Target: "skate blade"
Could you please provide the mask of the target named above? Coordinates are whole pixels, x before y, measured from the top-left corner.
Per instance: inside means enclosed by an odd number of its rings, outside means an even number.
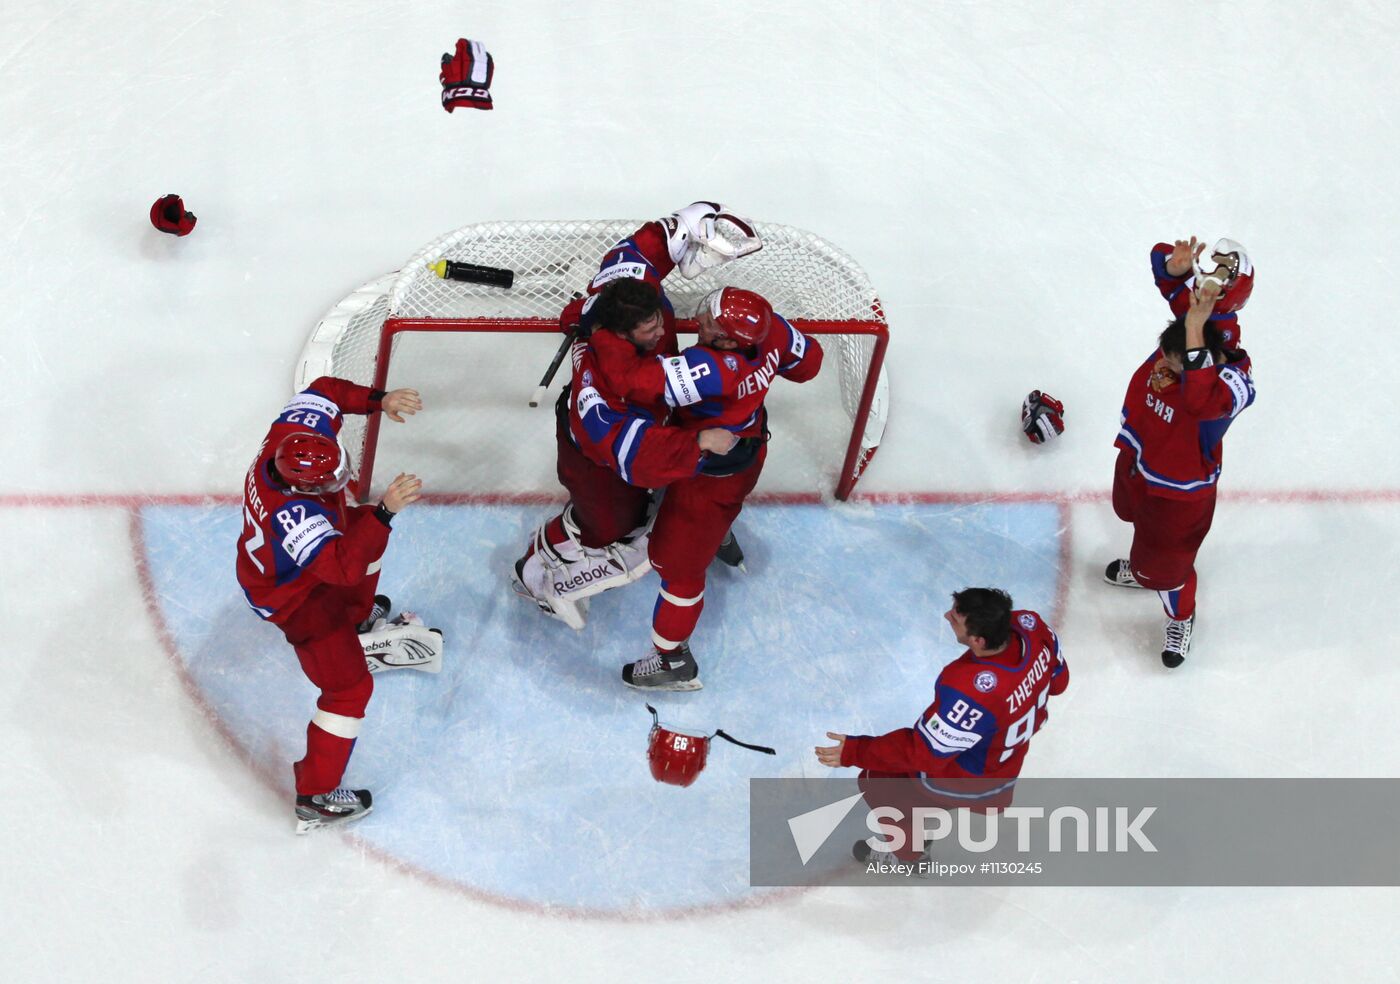
[[[634,690],[656,692],[660,691],[669,692],[685,692],[698,691],[704,687],[698,677],[688,681],[678,681],[666,684],[654,685],[640,685],[623,680],[624,685]]]
[[[363,818],[373,811],[372,805],[363,811],[343,818],[328,819],[322,818],[306,819],[299,817],[296,830],[296,835],[304,835],[317,830],[326,829],[345,825]]]

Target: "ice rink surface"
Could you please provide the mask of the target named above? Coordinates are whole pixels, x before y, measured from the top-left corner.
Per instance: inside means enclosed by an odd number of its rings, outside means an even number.
[[[0,895],[0,966],[9,981],[608,980],[1372,981],[1400,977],[1396,889],[943,888],[756,893],[746,887],[743,782],[751,775],[817,775],[809,750],[826,729],[883,730],[911,723],[955,647],[940,618],[952,589],[992,580],[1056,621],[1074,677],[1026,762],[1029,776],[1395,776],[1400,765],[1395,729],[1400,465],[1389,447],[1400,407],[1383,363],[1400,303],[1396,258],[1400,9],[1382,3],[1211,3],[1174,11],[1116,3],[414,4],[9,4],[0,36],[0,274],[8,290],[1,356],[12,412],[0,505],[9,670],[1,687],[7,841]],[[579,636],[531,616],[499,578],[544,507],[423,505],[398,521],[384,583],[450,633],[444,673],[382,677],[349,776],[376,788],[376,812],[352,834],[292,837],[288,770],[312,697],[276,634],[243,611],[231,575],[236,494],[312,324],[336,300],[455,226],[496,219],[656,216],[702,196],[823,235],[866,268],[890,316],[892,412],[884,443],[851,506],[753,506],[739,522],[755,567],[747,582],[720,576],[696,641],[708,688],[662,701],[664,718],[781,746],[777,761],[722,747],[694,788],[653,785],[642,758],[649,717],[612,679],[644,643],[649,586],[603,599]],[[1230,431],[1217,523],[1201,554],[1201,623],[1186,667],[1161,669],[1159,607],[1097,579],[1129,539],[1106,502],[1122,389],[1168,315],[1147,269],[1151,244],[1193,234],[1242,240],[1260,272],[1242,323],[1260,398]],[[521,434],[472,433],[470,403],[534,385],[441,362],[424,395],[462,413],[461,455],[484,463],[548,453],[548,418]],[[482,40],[497,60],[492,113],[440,110],[437,59],[460,36]],[[1015,426],[1021,396],[1039,386],[1066,401],[1068,433],[1052,447],[1030,448]],[[160,236],[146,222],[151,200],[178,191],[200,222],[186,240]],[[451,442],[425,449],[429,489],[456,452]],[[803,486],[809,476],[785,466],[764,475],[768,492]]]

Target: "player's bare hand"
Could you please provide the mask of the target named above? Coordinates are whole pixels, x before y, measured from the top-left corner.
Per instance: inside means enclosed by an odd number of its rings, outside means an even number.
[[[392,513],[397,513],[407,506],[419,500],[422,495],[422,481],[415,476],[410,474],[400,473],[388,486],[381,501],[385,508]]]
[[[1196,314],[1209,315],[1222,293],[1222,285],[1213,278],[1207,278],[1198,285],[1192,296],[1191,304],[1188,310],[1188,314]]]
[[[833,746],[817,746],[814,750],[819,763],[833,768],[841,766],[841,758],[847,736],[842,734],[827,732],[826,736],[830,739],[836,740],[837,744]]]
[[[697,440],[699,447],[703,451],[720,455],[728,454],[739,442],[738,436],[725,428],[706,428],[699,432]]]
[[[418,391],[410,388],[400,388],[386,394],[381,402],[382,409],[389,418],[396,422],[404,422],[404,415],[414,415],[424,408]]]
[[[1197,238],[1193,236],[1188,240],[1176,240],[1172,251],[1165,264],[1166,270],[1169,275],[1179,277],[1191,271],[1194,259],[1204,250],[1204,243],[1198,242]]]

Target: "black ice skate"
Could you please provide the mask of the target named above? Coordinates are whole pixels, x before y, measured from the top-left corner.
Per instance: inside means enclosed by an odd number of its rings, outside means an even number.
[[[744,573],[748,573],[743,552],[731,528],[727,533],[716,554],[716,559],[727,566],[737,569]]]
[[[698,666],[687,644],[683,641],[676,650],[664,654],[654,648],[648,658],[624,665],[622,676],[624,684],[635,689],[669,691],[692,691],[701,689],[702,685],[698,678]]]
[[[391,599],[385,595],[375,595],[372,608],[366,619],[357,626],[356,630],[359,635],[373,630],[377,621],[387,618],[392,606]]]
[[[918,877],[928,877],[928,868],[924,867],[930,856],[929,848],[925,848],[918,858],[912,861],[902,861],[895,853],[875,850],[864,840],[859,840],[852,845],[852,856],[861,866],[880,865],[902,865],[901,869],[883,872],[890,874],[904,873]]]
[[[1133,575],[1129,560],[1125,559],[1119,559],[1110,563],[1104,572],[1104,579],[1107,583],[1119,586],[1133,588],[1145,588]]]
[[[1164,644],[1161,656],[1163,664],[1169,668],[1179,667],[1184,661],[1190,650],[1194,621],[1194,613],[1186,620],[1167,619],[1164,630]]]
[[[345,824],[360,819],[372,811],[372,796],[369,790],[353,790],[343,786],[328,793],[312,795],[299,795],[296,800],[297,834],[304,834],[314,830]]]

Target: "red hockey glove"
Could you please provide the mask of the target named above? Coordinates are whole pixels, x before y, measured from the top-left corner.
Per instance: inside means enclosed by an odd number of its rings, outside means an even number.
[[[561,314],[559,320],[559,326],[561,333],[567,333],[578,328],[581,324],[583,307],[586,299],[582,297],[575,297],[568,302]]]
[[[491,56],[480,42],[458,39],[454,54],[443,53],[441,61],[440,81],[443,89],[442,102],[444,109],[450,113],[457,107],[465,107],[486,110],[493,108],[489,87],[494,73],[494,63]]]
[[[1039,444],[1046,443],[1063,433],[1065,426],[1063,421],[1064,407],[1062,403],[1048,394],[1035,389],[1024,399],[1021,414],[1022,428],[1028,439],[1033,443]]]
[[[168,194],[157,200],[151,207],[150,218],[153,225],[159,231],[182,237],[188,235],[193,229],[198,220],[195,215],[186,211],[180,196],[173,194]]]

